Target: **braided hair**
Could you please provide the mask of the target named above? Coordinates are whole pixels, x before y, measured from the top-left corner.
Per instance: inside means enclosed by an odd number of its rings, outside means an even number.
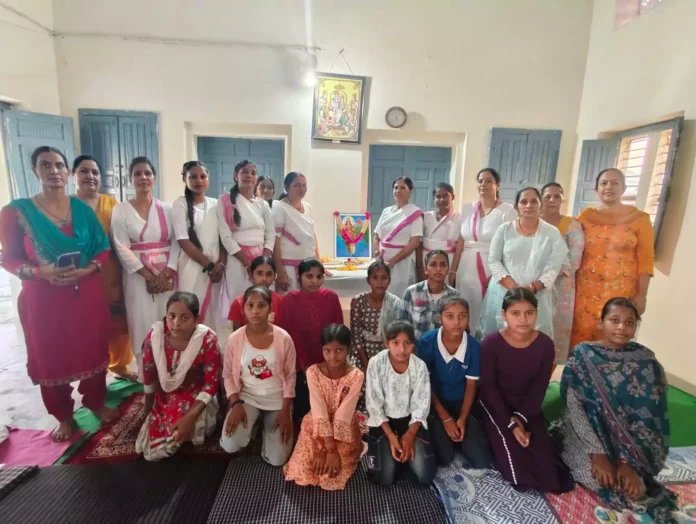
[[[232,205],[233,209],[233,221],[236,226],[239,227],[241,223],[241,217],[236,206],[236,199],[239,193],[239,189],[238,180],[235,178],[235,183],[230,191],[230,201]],[[235,166],[234,171],[234,175],[236,176],[243,167],[250,166],[257,167],[251,160],[245,159],[240,162]]]
[[[188,232],[189,240],[199,249],[203,249],[194,227],[194,193],[186,186],[184,192],[184,194],[187,206],[187,214],[189,226],[188,227]],[[182,170],[182,179],[186,184],[188,172],[194,167],[199,166],[205,170],[208,174],[208,167],[200,161],[194,160],[193,161],[189,161],[184,164]]]

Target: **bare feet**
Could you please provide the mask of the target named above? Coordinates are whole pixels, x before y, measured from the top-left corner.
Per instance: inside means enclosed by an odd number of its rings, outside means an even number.
[[[60,422],[57,427],[53,430],[52,435],[52,440],[55,442],[59,442],[67,440],[71,438],[73,434],[73,420],[71,419],[66,421]]]
[[[134,383],[138,382],[138,375],[137,373],[132,371],[128,371],[128,372],[121,375],[119,376],[124,379],[132,383]]]
[[[111,422],[119,417],[119,411],[117,408],[113,408],[105,406],[103,407],[95,411],[94,410],[94,414],[98,416],[103,422]]]

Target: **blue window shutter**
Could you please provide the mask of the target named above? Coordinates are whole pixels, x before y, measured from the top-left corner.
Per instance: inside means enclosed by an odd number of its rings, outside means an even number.
[[[120,162],[123,166],[123,183],[122,197],[124,201],[133,198],[135,194],[135,190],[129,176],[128,169],[131,161],[138,156],[146,156],[152,161],[157,171],[157,177],[153,193],[155,197],[159,197],[160,180],[163,175],[159,169],[159,159],[157,115],[150,113],[140,114],[134,113],[134,116],[118,116],[119,148]]]
[[[667,204],[670,198],[670,187],[672,179],[674,163],[677,149],[680,140],[681,132],[683,125],[683,117],[679,117],[667,123],[667,128],[671,128],[672,132],[666,160],[665,164],[663,180],[653,225],[655,238],[655,244],[657,244],[659,234]]]
[[[120,187],[124,185],[128,175],[127,168],[120,163],[119,156],[118,121],[117,116],[85,114],[84,110],[79,110],[80,134],[80,140],[81,152],[94,157],[99,163],[103,171],[100,192],[114,196],[121,200]]]
[[[31,153],[39,146],[52,146],[62,151],[70,163],[74,157],[74,145],[73,122],[69,117],[19,111],[5,110],[2,111],[5,134],[4,139],[10,176],[11,194],[13,199],[35,195],[40,191],[40,184],[31,167]],[[71,180],[68,189],[69,193],[74,193],[74,187]]]
[[[619,139],[607,139],[603,140],[589,140],[583,141],[580,158],[573,210],[573,215],[577,216],[582,209],[591,206],[596,205],[599,201],[595,189],[595,181],[598,173],[604,169],[615,167],[620,141]]]

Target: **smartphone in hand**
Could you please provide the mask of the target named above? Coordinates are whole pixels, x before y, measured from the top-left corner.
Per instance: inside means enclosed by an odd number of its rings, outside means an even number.
[[[74,252],[72,253],[63,254],[58,257],[56,264],[56,268],[63,268],[71,266],[78,268],[80,264],[81,256],[80,252]]]

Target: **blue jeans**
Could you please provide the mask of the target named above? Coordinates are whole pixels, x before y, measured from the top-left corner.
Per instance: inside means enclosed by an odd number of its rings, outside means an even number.
[[[369,434],[364,437],[368,445],[366,456],[368,471],[368,477],[373,482],[380,485],[388,486],[392,484],[396,475],[399,463],[393,458],[389,441],[381,428],[370,428]],[[434,452],[427,430],[420,427],[416,437],[414,447],[414,458],[408,462],[411,470],[422,484],[430,484],[435,476],[437,468]],[[410,417],[403,419],[390,419],[389,423],[393,431],[400,437],[408,431],[408,424]]]

